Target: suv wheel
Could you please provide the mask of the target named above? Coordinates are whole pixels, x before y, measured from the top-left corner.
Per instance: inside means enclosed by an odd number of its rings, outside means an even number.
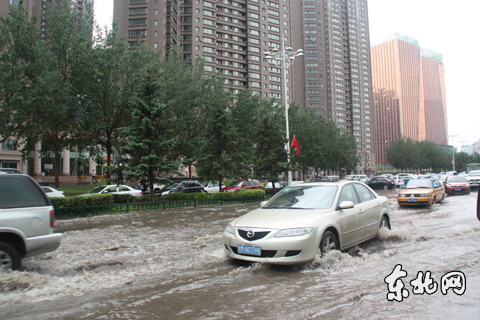
[[[15,248],[8,244],[3,242],[0,242],[0,269],[6,269],[17,270],[20,266],[20,258],[18,253]]]

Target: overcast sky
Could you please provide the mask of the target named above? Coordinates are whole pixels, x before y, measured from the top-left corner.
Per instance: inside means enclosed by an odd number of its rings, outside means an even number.
[[[479,29],[477,21],[480,10],[480,0],[368,0],[370,29],[370,35],[372,43],[391,33],[398,33],[418,40],[421,47],[435,51],[442,54],[445,67],[448,127],[448,134],[456,137],[449,137],[449,143],[459,147],[466,144],[471,144],[480,140],[480,106],[477,97],[480,81],[476,80],[480,77],[480,65],[477,60],[480,53],[477,33]],[[113,0],[95,0],[95,12],[97,21],[102,25],[110,25],[113,8]]]

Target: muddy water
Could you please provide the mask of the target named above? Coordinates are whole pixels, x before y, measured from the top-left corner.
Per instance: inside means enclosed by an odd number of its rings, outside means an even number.
[[[448,197],[444,203],[422,208],[399,208],[396,203],[396,191],[381,191],[391,199],[392,217],[392,231],[384,231],[379,238],[344,252],[334,252],[309,264],[292,267],[239,263],[228,260],[223,253],[221,235],[227,222],[259,205],[254,204],[136,213],[57,221],[57,230],[64,233],[61,247],[55,252],[23,260],[23,270],[0,275],[0,319],[346,319],[370,318],[375,319],[480,319],[480,223],[475,217],[476,194]],[[393,292],[384,280],[398,266],[407,274],[394,285],[403,285],[410,295],[389,302],[387,295]],[[452,287],[443,295],[440,286],[442,277],[453,271],[460,271],[465,277],[466,290],[462,295],[455,293]],[[437,283],[437,291],[427,287],[423,294],[415,294],[410,282],[428,270],[433,281]]]

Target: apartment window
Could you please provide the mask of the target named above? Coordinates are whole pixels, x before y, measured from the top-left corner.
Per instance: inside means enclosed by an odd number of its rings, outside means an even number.
[[[146,36],[146,29],[141,29],[143,30],[130,30],[128,31],[128,35],[129,37],[133,37]]]
[[[214,13],[212,11],[208,10],[203,10],[203,14],[207,16],[214,16]]]
[[[211,25],[212,26],[214,25],[214,21],[212,20],[204,19],[203,23],[207,25]]]
[[[16,151],[17,149],[17,142],[14,140],[8,140],[2,143],[2,150],[7,151]]]
[[[137,8],[129,8],[129,15],[148,14],[147,13],[147,8],[145,7],[141,7]]]
[[[213,35],[214,34],[214,30],[213,29],[203,28],[203,33],[209,34]]]
[[[148,24],[147,23],[147,19],[145,18],[142,18],[138,19],[129,19],[129,26],[144,25]]]

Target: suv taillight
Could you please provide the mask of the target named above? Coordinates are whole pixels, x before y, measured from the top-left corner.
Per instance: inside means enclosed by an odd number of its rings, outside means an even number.
[[[50,213],[50,227],[53,228],[54,228],[54,223],[55,217],[54,210],[51,210]]]

